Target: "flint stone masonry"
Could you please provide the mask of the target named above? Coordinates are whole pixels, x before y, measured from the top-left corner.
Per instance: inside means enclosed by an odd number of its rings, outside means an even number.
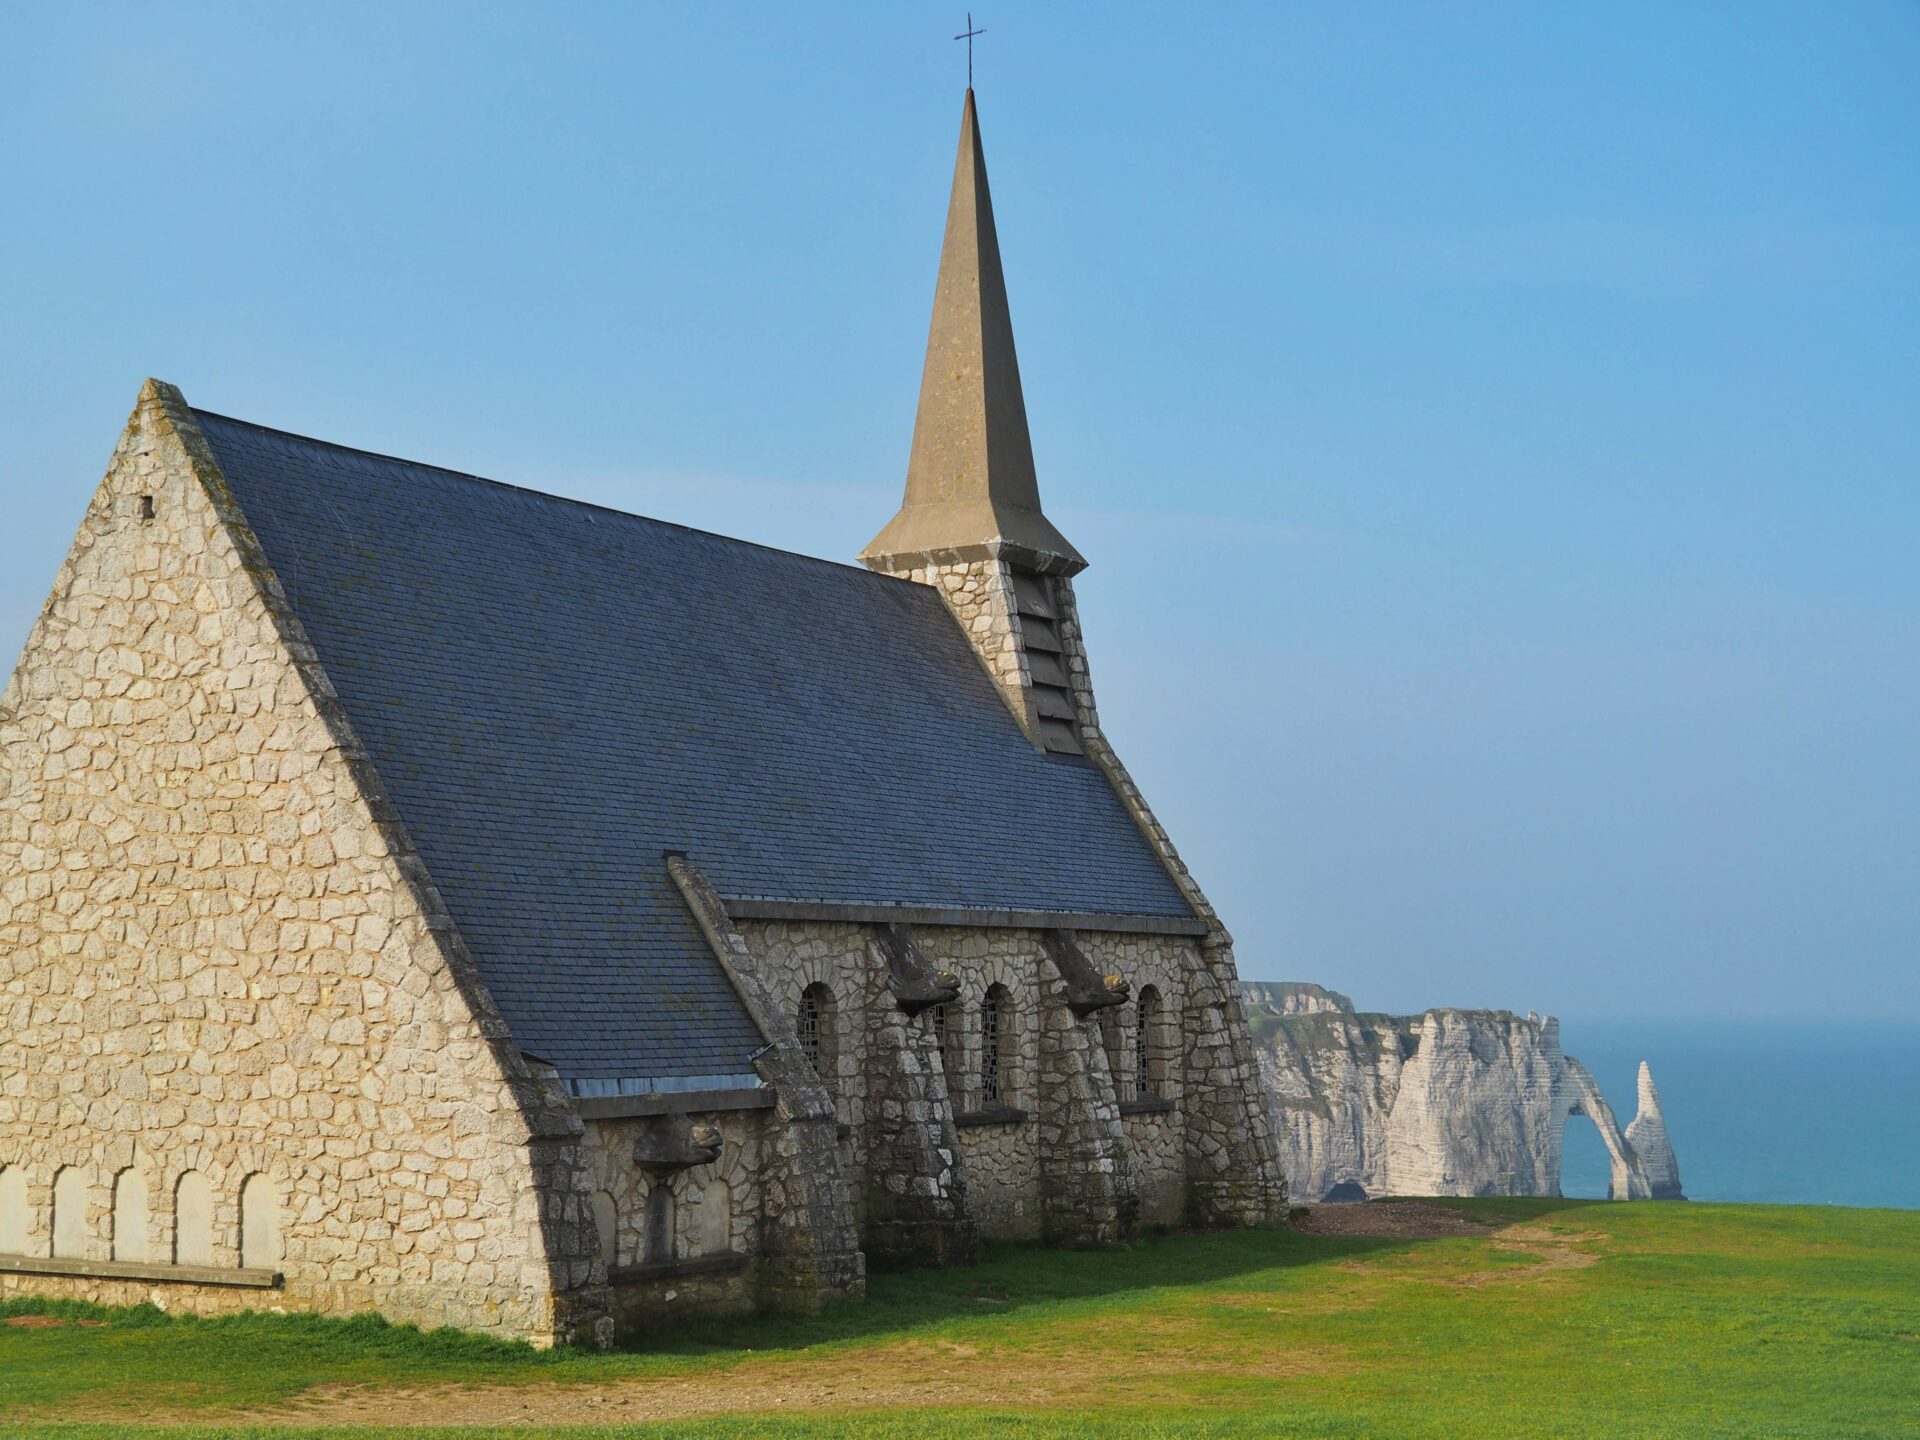
[[[1049,579],[1078,738],[1088,760],[1101,769],[1207,931],[1199,941],[1161,941],[1156,952],[1172,963],[1155,967],[1179,976],[1178,1047],[1182,1057],[1183,1165],[1179,1209],[1185,1223],[1225,1227],[1274,1222],[1285,1216],[1287,1190],[1265,1108],[1257,1099],[1260,1072],[1242,1003],[1230,936],[1101,729],[1072,581],[1056,575]],[[976,647],[1014,715],[1038,745],[1038,717],[1031,700],[1032,677],[1021,636],[1022,617],[1014,600],[1014,567],[997,551],[982,558],[960,554],[866,558],[870,565],[937,588]],[[1096,1234],[1132,1228],[1117,1216],[1137,1214],[1142,1184],[1152,1193],[1151,1214],[1165,1217],[1173,1208],[1165,1172],[1153,1163],[1129,1181],[1115,1177],[1114,1221],[1093,1227]],[[1020,1227],[1014,1234],[1045,1233],[1045,1225],[1030,1215],[1031,1197],[1010,1194],[981,1197],[1004,1222]],[[998,1135],[979,1142],[996,1147],[995,1165],[1023,1166],[1018,1140]],[[1135,1122],[1131,1128],[1162,1150],[1172,1128]],[[1115,971],[1138,985],[1148,983],[1121,965]],[[1092,1155],[1102,1148],[1089,1140],[1084,1153]],[[1055,1065],[1071,1069],[1058,1050]]]
[[[0,708],[0,1289],[215,1313],[259,1304],[597,1344],[698,1311],[813,1310],[863,1294],[867,1262],[967,1264],[981,1236],[1112,1244],[1151,1224],[1238,1225],[1281,1219],[1286,1202],[1227,933],[1100,729],[1071,579],[1086,563],[1041,512],[972,95],[968,96],[905,505],[863,558],[895,580],[191,410],[172,387],[149,381]]]
[[[1126,1238],[1139,1222],[1229,1224],[1271,1218],[1282,1200],[1234,1035],[1245,1019],[1217,977],[1231,971],[1230,943],[1099,734],[1068,587],[1058,581],[1087,758],[1105,771],[1208,932],[1080,931],[1065,969],[1057,934],[1013,924],[892,926],[840,921],[737,921],[686,858],[661,860],[767,1047],[752,1061],[772,1107],[701,1109],[605,1096],[574,1102],[555,1068],[520,1053],[276,578],[177,391],[149,384],[0,710],[5,809],[0,812],[0,1201],[0,1223],[27,1264],[0,1268],[0,1294],[29,1291],[218,1312],[250,1303],[234,1276],[271,1249],[278,1307],[338,1313],[377,1308],[396,1318],[556,1340],[599,1340],[694,1309],[812,1308],[861,1291],[867,1250],[887,1261],[965,1262],[978,1234],[1096,1244]],[[667,1174],[645,1163],[650,1139],[666,1121],[717,1126],[719,1153]],[[980,1015],[990,986],[1005,994],[994,1123],[957,1126],[957,1114],[984,1109]],[[792,1025],[809,984],[831,992],[823,1075],[813,1074]],[[1140,1054],[1132,1000],[1104,1034],[1099,1006],[1150,989],[1160,1000],[1153,1056]],[[922,1008],[952,974],[944,1051]],[[1152,1067],[1154,1095],[1137,1103],[1140,1074]]]
[[[1284,1143],[1289,1183],[1295,1194],[1311,1201],[1385,1195],[1560,1195],[1564,1126],[1573,1114],[1591,1118],[1610,1155],[1614,1199],[1678,1198],[1677,1172],[1667,1195],[1656,1190],[1641,1151],[1619,1128],[1590,1071],[1561,1050],[1558,1020],[1508,1012],[1437,1009],[1410,1018],[1325,1009],[1283,1010],[1289,988],[1249,984],[1274,1130]],[[1642,1134],[1654,1154],[1646,1077],[1642,1091]],[[1659,1163],[1672,1168],[1670,1146]],[[1650,1108],[1658,1124],[1657,1095]]]
[[[340,1311],[377,1308],[394,1317],[557,1340],[573,1334],[586,1265],[572,1180],[581,1128],[561,1095],[512,1048],[304,640],[176,390],[147,385],[0,707],[0,1163],[26,1176],[24,1254],[51,1257],[54,1172],[69,1166],[80,1179],[82,1258],[109,1258],[113,1177],[132,1167],[147,1183],[147,1254],[173,1257],[182,1176],[204,1176],[211,1194],[211,1266],[239,1268],[242,1184],[260,1173],[284,1196],[285,1306]],[[0,1277],[0,1293],[58,1293],[116,1302],[154,1298],[151,1284],[119,1277]],[[186,1283],[166,1289],[163,1303],[218,1310],[248,1303],[244,1293]]]

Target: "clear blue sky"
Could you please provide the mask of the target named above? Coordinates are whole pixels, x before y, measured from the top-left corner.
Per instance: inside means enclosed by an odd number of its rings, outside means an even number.
[[[1920,1015],[1920,8],[1912,4],[986,5],[976,77],[1043,490],[1051,516],[1094,562],[1080,586],[1108,726],[1238,935],[1243,974],[1323,980],[1378,1008],[1487,1003],[1591,1018],[1649,1013]],[[0,100],[1,647],[22,643],[143,375],[172,379],[201,407],[827,556],[849,559],[890,514],[903,476],[963,84],[962,5],[140,5],[10,6]]]

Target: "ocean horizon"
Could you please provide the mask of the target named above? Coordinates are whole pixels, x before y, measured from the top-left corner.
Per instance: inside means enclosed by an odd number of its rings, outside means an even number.
[[[1700,1200],[1920,1209],[1920,1022],[1889,1020],[1584,1020],[1562,1016],[1561,1035],[1564,1051],[1589,1066],[1623,1129],[1635,1113],[1639,1061],[1649,1062],[1688,1198]],[[1605,1150],[1593,1125],[1574,1117],[1567,1124],[1562,1190],[1570,1198],[1605,1198],[1609,1171]]]

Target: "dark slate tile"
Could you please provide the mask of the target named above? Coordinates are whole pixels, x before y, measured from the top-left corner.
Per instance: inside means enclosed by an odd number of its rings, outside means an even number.
[[[520,1044],[573,1077],[671,1077],[744,1072],[761,1041],[664,872],[663,851],[686,850],[725,895],[794,900],[1188,917],[1190,911],[1099,771],[1082,760],[1041,756],[1021,735],[936,593],[863,571],[196,412],[205,432]]]

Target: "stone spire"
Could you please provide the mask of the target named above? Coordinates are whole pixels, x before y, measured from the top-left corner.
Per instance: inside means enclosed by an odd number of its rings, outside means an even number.
[[[1042,513],[973,91],[967,90],[903,506],[859,557],[872,568],[895,573],[953,561],[992,559],[1044,574],[1072,575],[1087,563]]]

